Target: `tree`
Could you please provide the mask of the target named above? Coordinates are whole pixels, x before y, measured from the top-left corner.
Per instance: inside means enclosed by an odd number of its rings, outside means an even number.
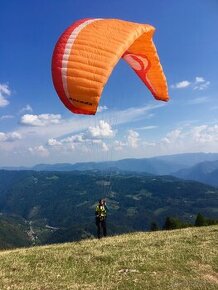
[[[150,227],[150,231],[158,231],[159,230],[158,226],[156,222],[152,222]]]
[[[195,221],[195,226],[198,227],[207,225],[207,222],[204,216],[200,213],[198,213]]]
[[[168,230],[176,229],[181,228],[182,228],[182,224],[181,221],[176,218],[171,217],[167,217],[164,225],[163,229]]]

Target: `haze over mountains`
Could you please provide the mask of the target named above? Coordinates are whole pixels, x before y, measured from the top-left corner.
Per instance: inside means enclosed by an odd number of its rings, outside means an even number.
[[[72,164],[70,163],[46,164],[39,164],[30,168],[24,167],[1,167],[0,169],[13,170],[23,170],[46,171],[72,171],[77,170],[81,171],[92,170],[116,170],[125,171],[144,172],[155,175],[170,175],[185,179],[200,181],[213,186],[218,186],[218,153],[186,153],[184,154],[170,155],[139,159],[131,158],[116,161],[98,162],[84,162]]]
[[[180,170],[173,174],[175,176],[183,179],[190,180],[194,180],[198,181],[215,186],[218,186],[218,160],[214,161],[207,161],[199,163],[189,168],[183,169]]]

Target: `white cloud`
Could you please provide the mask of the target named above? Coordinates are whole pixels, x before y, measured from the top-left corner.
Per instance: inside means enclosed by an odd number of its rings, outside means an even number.
[[[8,105],[9,104],[9,100],[8,102],[7,97],[11,95],[11,91],[8,85],[6,84],[0,84],[0,107],[4,107]]]
[[[53,147],[54,146],[61,146],[62,144],[62,143],[53,138],[51,138],[50,140],[49,138],[47,145],[48,143],[48,145]]]
[[[181,89],[189,87],[191,84],[192,83],[186,80],[179,82],[173,85],[171,85],[171,88],[177,89]]]
[[[113,148],[117,151],[122,151],[127,145],[127,143],[121,141],[115,140],[113,146]]]
[[[183,89],[189,87],[193,89],[194,90],[203,90],[207,89],[210,84],[210,81],[206,81],[203,77],[199,77],[199,75],[197,78],[196,76],[194,81],[190,81],[186,80],[179,82],[175,84],[171,85],[171,88],[176,89]]]
[[[196,77],[195,79],[196,83],[204,83],[205,81],[206,80],[202,77]]]
[[[59,124],[61,120],[61,115],[59,114],[42,114],[38,115],[26,114],[22,116],[20,122],[23,126],[24,125],[36,127],[46,127],[44,126]]]
[[[34,142],[40,142],[40,144],[46,144],[49,138],[54,138],[60,140],[64,136],[69,135],[73,135],[74,133],[84,131],[86,135],[86,138],[95,138],[90,134],[95,134],[95,131],[103,131],[98,129],[99,125],[96,127],[96,122],[97,118],[92,116],[84,116],[73,114],[71,118],[67,119],[59,119],[62,117],[55,118],[56,124],[43,120],[40,116],[42,115],[31,115],[27,114],[22,117],[20,121],[21,124],[27,126],[22,126],[17,130],[23,135],[21,136],[26,136],[26,140],[32,147]],[[149,105],[141,107],[132,107],[124,110],[114,111],[106,111],[104,117],[105,122],[111,126],[116,125],[116,126],[129,123],[140,120],[145,119],[149,117],[152,111],[166,106],[165,102],[154,102],[154,104]],[[108,133],[104,135],[116,135],[116,131],[109,128]],[[89,132],[89,127],[92,127],[92,133]],[[42,125],[44,126],[42,131]],[[105,138],[103,135],[101,138]],[[113,132],[112,134],[111,129]]]
[[[105,106],[99,106],[97,109],[97,113],[104,112],[102,111],[108,110],[108,107],[104,105]]]
[[[80,133],[80,134],[73,135],[63,139],[61,139],[61,143],[83,143],[87,140],[84,139],[84,133]]]
[[[71,150],[75,150],[83,152],[90,152],[91,148],[92,150],[101,151],[108,151],[109,149],[108,145],[102,140],[99,137],[99,135],[95,137],[91,136],[91,138],[90,139],[89,133],[85,132],[86,133],[82,133],[70,136],[67,137],[59,140],[52,138],[48,140],[47,145],[50,147],[56,148],[56,150],[64,150],[66,151]]]
[[[40,154],[44,156],[48,155],[47,162],[66,162],[72,159],[72,162],[90,160],[105,160],[105,151],[114,152],[119,152],[118,159],[124,154],[128,155],[129,149],[133,155],[136,151],[130,144],[134,146],[138,143],[133,142],[130,135],[129,144],[126,135],[124,140],[120,140],[120,145],[116,144],[116,148],[112,146],[114,137],[118,135],[118,131],[113,129],[113,125],[119,126],[120,125],[130,123],[141,120],[148,118],[152,111],[161,108],[167,104],[153,101],[150,105],[139,107],[132,107],[125,110],[114,111],[110,110],[104,112],[104,120],[96,124],[98,118],[91,116],[83,116],[74,114],[68,119],[62,119],[60,115],[53,115],[45,114],[43,115],[27,114],[20,118],[20,126],[16,131],[23,138],[18,142],[1,142],[0,149],[8,153],[9,158],[4,157],[5,164],[27,164],[40,162]],[[27,149],[32,153],[29,159],[25,159]],[[15,160],[11,157],[15,151],[20,153]],[[54,116],[52,122],[49,121],[51,116]],[[124,151],[118,151],[122,146]]]
[[[97,139],[98,140],[95,139],[91,141],[91,143],[98,146],[98,148],[104,152],[105,152],[109,151],[109,147],[106,143],[101,140]]]
[[[163,138],[154,140],[150,139],[149,140],[141,138],[137,132],[133,130],[129,130],[126,139],[114,141],[113,145],[113,149],[119,152],[119,156],[126,154],[122,156],[130,156],[145,157],[145,151],[147,156],[151,156],[167,154],[175,154],[187,152],[218,152],[218,124],[214,125],[186,126],[171,131],[166,134]]]
[[[196,77],[195,80],[194,84],[194,88],[192,89],[197,90],[203,90],[207,89],[210,84],[210,82],[205,80],[203,77]]]
[[[203,125],[195,127],[190,131],[190,135],[192,135],[192,139],[197,143],[202,144],[216,143],[217,145],[218,139],[218,124],[210,126],[208,125]]]
[[[14,142],[18,140],[21,140],[22,138],[21,134],[20,134],[17,132],[10,132],[8,133],[0,132],[0,142]]]
[[[165,136],[162,140],[162,142],[169,144],[175,143],[176,140],[177,142],[180,136],[181,138],[181,130],[179,129],[175,129],[177,130],[174,130],[167,134],[166,137]]]
[[[217,146],[218,140],[218,124],[194,126],[191,124],[178,128],[167,133],[163,138],[154,140],[150,139],[143,139],[136,130],[129,130],[127,135],[122,139],[107,143],[106,141],[99,138],[88,138],[86,132],[67,137],[60,140],[50,139],[47,144],[50,154],[53,150],[58,151],[58,156],[68,156],[73,153],[84,158],[92,158],[100,160],[105,160],[105,152],[113,152],[113,159],[122,159],[130,156],[139,158],[147,156],[152,156],[166,154],[173,154],[187,152],[217,152],[218,150]]]
[[[151,126],[147,126],[136,128],[136,130],[149,130],[158,128],[158,126],[150,125]]]
[[[103,120],[100,120],[98,125],[94,127],[89,127],[88,130],[88,136],[90,136],[92,138],[109,138],[113,137],[115,133],[112,129],[111,125]]]
[[[22,108],[19,112],[20,114],[24,114],[24,113],[28,112],[32,113],[33,111],[32,107],[28,104],[26,106]]]
[[[217,152],[218,150],[217,146],[218,140],[218,124],[213,125],[203,125],[191,127],[186,127],[174,130],[170,132],[161,140],[159,144],[156,142],[156,148],[163,153],[168,153],[174,154],[172,153],[187,152]]]
[[[105,152],[109,151],[109,148],[107,144],[103,142],[102,142],[101,146],[102,144],[102,151]]]
[[[128,133],[127,139],[128,141],[128,145],[131,147],[136,148],[138,147],[139,139],[139,133],[133,130],[129,130]]]
[[[42,145],[38,145],[40,146],[30,147],[28,148],[30,149],[28,149],[30,153],[34,155],[36,154],[42,157],[47,157],[49,155],[49,151]]]
[[[9,101],[4,98],[4,97],[0,95],[0,107],[4,107],[8,105],[9,103]]]
[[[134,107],[119,111],[115,112],[113,112],[113,118],[111,118],[112,122],[115,120],[114,123],[117,124],[131,123],[131,122],[150,118],[154,116],[154,115],[151,111],[164,107],[167,105],[165,102],[156,102],[155,100],[155,103],[140,107]]]
[[[0,120],[3,120],[15,118],[14,117],[13,115],[4,115],[0,117]]]

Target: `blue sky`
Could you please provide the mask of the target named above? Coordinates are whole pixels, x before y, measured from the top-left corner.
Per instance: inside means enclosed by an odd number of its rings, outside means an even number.
[[[187,152],[218,152],[218,36],[217,32],[218,22],[218,0],[185,0],[181,1],[169,0],[110,1],[44,0],[31,1],[25,0],[1,0],[0,5],[1,14],[0,23],[1,44],[0,49],[0,166],[14,166],[23,165],[28,166],[39,163],[76,162],[107,160],[134,157],[138,158]],[[54,46],[60,35],[70,24],[79,19],[88,17],[115,18],[153,25],[156,29],[154,40],[168,82],[170,99],[168,103],[155,101],[148,90],[122,59],[116,66],[103,92],[100,104],[100,110],[96,116],[85,116],[72,114],[62,105],[53,87],[51,76],[51,58]]]

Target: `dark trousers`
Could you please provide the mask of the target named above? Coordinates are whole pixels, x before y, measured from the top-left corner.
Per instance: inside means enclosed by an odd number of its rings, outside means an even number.
[[[101,236],[101,227],[103,231],[103,236],[107,236],[106,220],[106,218],[105,218],[101,220],[100,218],[96,218],[97,233],[97,237],[100,238]]]

